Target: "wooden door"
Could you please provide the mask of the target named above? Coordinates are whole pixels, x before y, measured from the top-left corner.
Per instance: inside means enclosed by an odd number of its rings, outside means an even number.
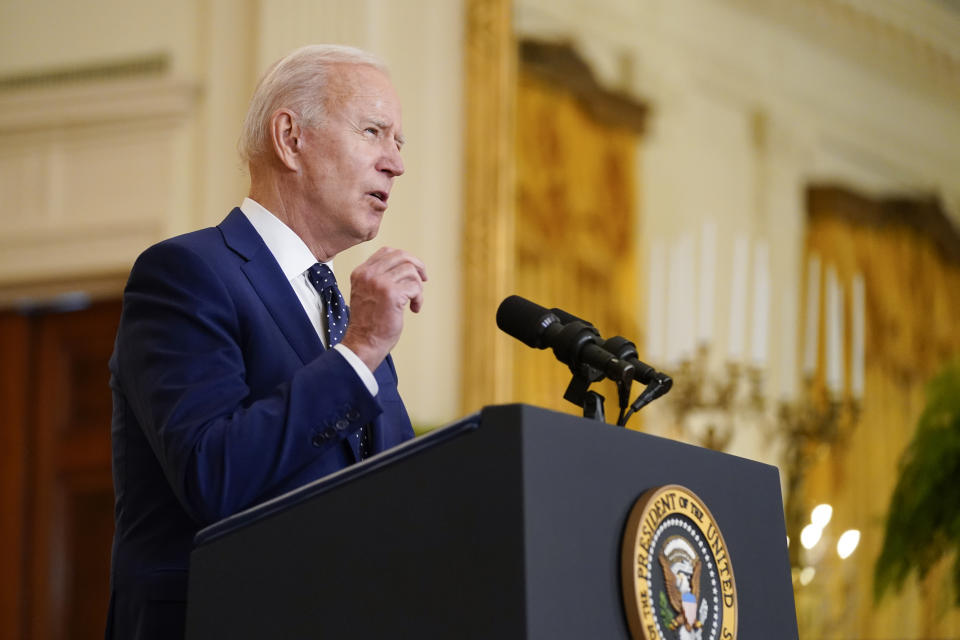
[[[119,318],[120,302],[99,302],[79,311],[20,314],[11,311],[0,315],[0,373],[3,419],[0,429],[2,475],[0,543],[4,568],[0,577],[0,637],[37,639],[102,638],[109,590],[109,558],[113,527],[113,499],[110,450],[111,401],[107,366]]]
[[[31,332],[29,319],[15,313],[0,314],[0,638],[24,638],[25,574],[27,487],[27,393],[30,364],[29,349]]]

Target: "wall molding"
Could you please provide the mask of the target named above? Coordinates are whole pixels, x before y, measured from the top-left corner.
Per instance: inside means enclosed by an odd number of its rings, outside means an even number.
[[[196,83],[151,74],[66,81],[0,91],[0,192],[6,205],[0,212],[0,288],[63,278],[75,280],[102,273],[125,274],[139,251],[167,234],[171,212],[183,210],[191,179],[190,135],[202,92]]]
[[[200,96],[199,86],[192,82],[162,78],[126,78],[121,80],[100,80],[92,82],[71,83],[5,91],[0,92],[0,135],[17,132],[139,120],[177,121],[191,114]]]
[[[170,69],[170,56],[162,53],[119,60],[113,60],[89,65],[71,66],[53,69],[9,75],[0,77],[0,92],[4,91],[35,88],[101,80],[159,75],[165,74]]]

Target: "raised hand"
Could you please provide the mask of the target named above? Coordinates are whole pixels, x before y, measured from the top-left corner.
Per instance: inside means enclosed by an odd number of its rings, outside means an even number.
[[[420,259],[403,250],[385,247],[380,249],[351,273],[350,322],[342,343],[353,351],[372,371],[376,369],[399,339],[403,326],[403,312],[408,305],[413,312],[419,312],[423,304],[423,284],[427,279],[425,266]]]

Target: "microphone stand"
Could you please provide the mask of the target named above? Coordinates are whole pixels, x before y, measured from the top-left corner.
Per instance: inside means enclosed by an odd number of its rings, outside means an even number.
[[[605,377],[603,373],[588,365],[581,365],[579,369],[571,368],[574,374],[563,396],[567,400],[582,408],[584,418],[606,422],[604,409],[605,399],[603,395],[588,389],[592,383]],[[673,381],[669,376],[657,371],[652,380],[630,405],[629,396],[632,383],[631,379],[617,380],[619,405],[620,410],[616,426],[625,427],[628,420],[637,412],[649,403],[667,393],[672,387]]]
[[[600,343],[600,335],[593,324],[558,308],[547,310],[517,296],[511,296],[504,300],[498,312],[498,326],[531,347],[543,349],[551,345],[557,359],[568,364],[573,376],[564,394],[563,398],[582,408],[584,418],[606,422],[604,410],[605,397],[588,389],[593,382],[609,377],[615,381],[618,389],[619,411],[617,426],[625,426],[630,417],[644,406],[669,391],[673,380],[637,359],[636,345],[620,335]],[[531,312],[537,312],[539,329],[533,338],[527,333],[518,334],[512,316],[522,311],[525,316]],[[631,406],[629,398],[634,379],[647,385]],[[597,358],[596,345],[608,356]],[[543,336],[549,331],[553,331],[547,341]],[[501,319],[505,305],[510,308]]]
[[[599,334],[592,324],[579,320],[574,320],[563,325],[559,335],[553,339],[553,350],[556,357],[562,362],[567,362],[573,376],[564,394],[563,398],[582,408],[584,418],[606,422],[604,410],[604,397],[598,393],[588,390],[591,383],[608,377],[616,381],[620,390],[621,415],[629,401],[629,387],[635,375],[635,366],[605,351],[599,344]]]
[[[583,364],[579,370],[574,370],[574,374],[563,396],[567,400],[576,405],[582,407],[584,418],[606,422],[604,408],[605,398],[600,393],[588,390],[591,383],[604,377],[601,371]]]

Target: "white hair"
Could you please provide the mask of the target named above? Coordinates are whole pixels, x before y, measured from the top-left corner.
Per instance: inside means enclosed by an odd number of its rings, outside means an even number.
[[[329,70],[336,64],[349,64],[366,65],[387,73],[386,65],[375,55],[353,47],[323,44],[305,46],[292,52],[272,65],[261,78],[252,96],[239,141],[238,148],[241,158],[249,163],[269,150],[271,144],[269,138],[269,120],[277,109],[288,108],[299,116],[304,127],[312,127],[319,124],[324,114]]]

